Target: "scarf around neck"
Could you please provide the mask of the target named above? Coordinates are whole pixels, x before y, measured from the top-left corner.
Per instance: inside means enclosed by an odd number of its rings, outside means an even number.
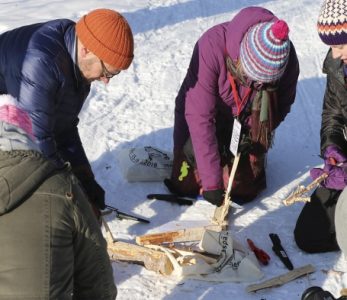
[[[231,83],[233,94],[238,93],[237,86],[241,85],[251,90],[248,97],[247,102],[249,102],[253,93],[256,92],[251,104],[251,116],[250,137],[253,144],[258,144],[261,149],[259,150],[266,152],[272,145],[275,127],[277,123],[278,102],[277,97],[277,85],[269,84],[261,84],[250,81],[246,76],[245,77],[235,65],[231,58],[227,55],[226,60],[226,64],[228,72],[228,76]],[[244,108],[237,117],[241,117],[241,115],[246,113]]]

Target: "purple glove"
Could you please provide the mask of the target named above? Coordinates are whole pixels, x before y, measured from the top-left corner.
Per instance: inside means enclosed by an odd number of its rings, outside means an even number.
[[[347,160],[347,158],[346,157],[338,147],[331,145],[326,148],[324,155],[325,160],[329,160],[329,164],[333,164],[331,160],[332,159],[334,160],[336,164],[341,163],[345,163]]]
[[[347,162],[346,164],[347,159],[343,153],[335,146],[328,146],[324,154],[324,159],[325,165],[323,169],[315,168],[310,171],[311,178],[314,180],[320,176],[324,173],[328,174],[328,177],[320,184],[324,187],[331,189],[339,190],[343,190],[347,184]]]

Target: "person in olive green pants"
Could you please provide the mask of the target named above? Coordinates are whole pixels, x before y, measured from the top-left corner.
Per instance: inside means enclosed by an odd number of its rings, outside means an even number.
[[[4,104],[0,101],[0,299],[56,299],[63,300],[68,299],[103,300],[116,299],[117,291],[114,281],[112,267],[106,249],[106,242],[102,235],[100,228],[85,194],[76,178],[72,173],[68,164],[64,169],[59,169],[41,154],[32,139],[31,125],[23,111],[9,103]]]

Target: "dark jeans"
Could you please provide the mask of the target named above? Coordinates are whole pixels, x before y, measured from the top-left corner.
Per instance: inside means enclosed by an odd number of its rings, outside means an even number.
[[[262,153],[246,153],[241,156],[237,169],[233,183],[231,194],[236,202],[241,203],[248,202],[254,199],[260,192],[266,188],[265,162],[266,154]],[[202,188],[198,170],[196,165],[193,147],[190,138],[181,151],[176,151],[174,154],[173,168],[171,178],[171,192],[183,195],[192,196],[196,196],[200,193]],[[221,161],[221,165],[223,168],[223,174],[224,188],[226,189],[228,184],[229,176],[232,166],[232,156],[220,153]],[[182,164],[186,164],[185,173],[184,178],[182,175]]]
[[[298,218],[294,232],[294,238],[299,248],[309,253],[314,253],[334,251],[340,250],[339,249],[336,239],[334,216],[335,216],[335,209],[338,198],[342,191],[338,191],[319,187],[314,192],[311,197],[311,201],[305,204]]]

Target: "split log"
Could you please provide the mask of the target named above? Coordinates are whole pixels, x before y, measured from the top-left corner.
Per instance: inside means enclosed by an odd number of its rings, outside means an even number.
[[[170,275],[173,271],[173,266],[170,260],[164,252],[151,249],[129,243],[118,241],[115,240],[109,227],[109,226],[102,216],[102,222],[106,231],[107,250],[109,255],[110,259],[116,261],[123,261],[135,263],[142,265],[144,265],[146,269],[154,271],[160,273],[164,275]]]
[[[128,243],[122,242],[115,242],[109,243],[108,241],[107,250],[111,260],[116,260],[130,262],[139,264],[144,265],[146,269],[160,273],[164,275],[170,275],[173,270],[173,266],[168,258],[165,253],[144,247]]]
[[[250,285],[246,288],[247,292],[254,292],[262,289],[269,288],[277,286],[280,286],[295,279],[308,274],[315,272],[315,269],[311,264],[295,269],[284,274],[265,281],[261,283],[257,284]]]
[[[142,265],[147,269],[160,273],[164,275],[169,275],[173,272],[173,268],[172,264],[166,254],[163,252],[140,246],[133,244],[123,242],[119,241],[114,242],[108,240],[108,245],[107,249],[111,260],[123,261],[135,263]]]
[[[221,226],[217,225],[209,225],[201,227],[193,228],[189,228],[183,229],[176,231],[171,231],[159,233],[150,234],[136,237],[136,243],[140,245],[158,245],[168,243],[182,242],[186,242],[201,241],[202,237],[205,230],[208,229],[216,231],[220,231],[222,230]]]

